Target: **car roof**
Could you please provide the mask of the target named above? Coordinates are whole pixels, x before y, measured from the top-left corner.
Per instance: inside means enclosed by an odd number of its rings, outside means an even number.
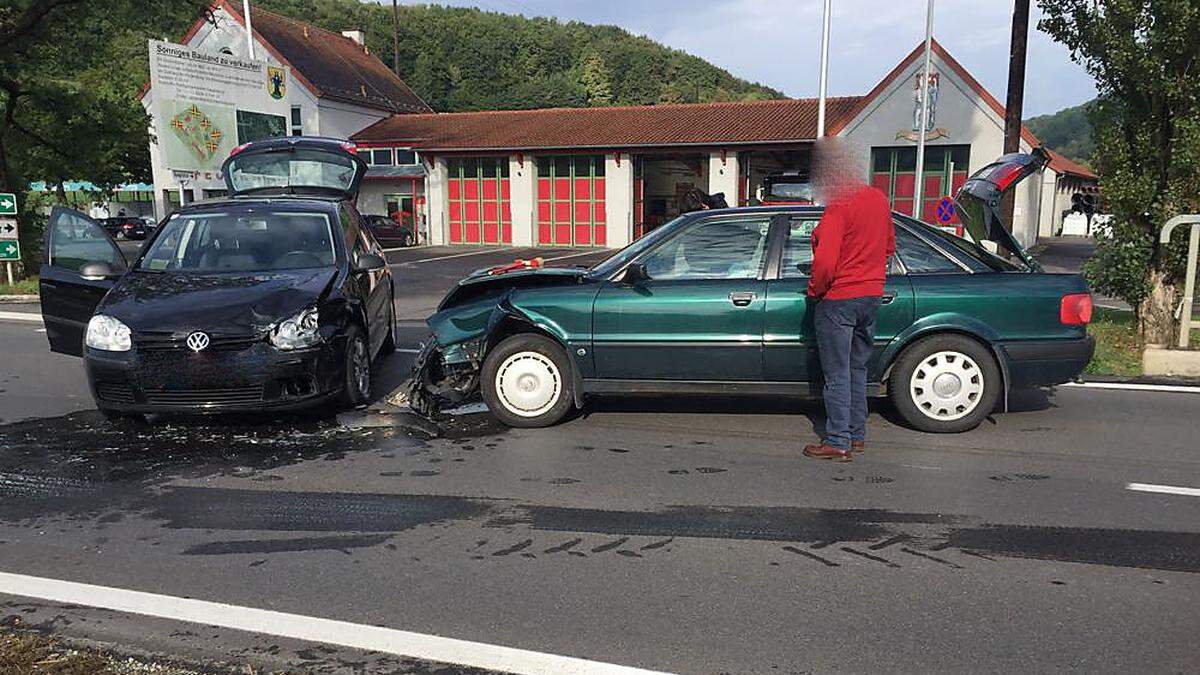
[[[218,197],[190,202],[179,209],[174,213],[185,213],[197,210],[228,206],[278,206],[282,208],[305,208],[322,209],[346,200],[342,197],[305,195],[272,195],[263,196]]]

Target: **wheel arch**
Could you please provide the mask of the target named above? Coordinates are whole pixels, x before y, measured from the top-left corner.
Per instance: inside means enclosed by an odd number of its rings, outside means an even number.
[[[991,353],[997,364],[1001,379],[1001,403],[1002,411],[1007,411],[1011,380],[1007,355],[996,344],[998,336],[990,326],[970,317],[955,317],[955,321],[947,321],[945,317],[928,317],[915,323],[895,338],[884,351],[879,363],[881,375],[880,380],[886,387],[890,386],[889,380],[893,368],[900,355],[911,346],[926,338],[942,335],[957,335],[970,339],[984,347]]]
[[[481,354],[481,360],[487,356],[495,346],[504,340],[515,335],[530,333],[541,335],[555,342],[564,352],[570,365],[574,404],[577,409],[583,408],[583,386],[581,370],[561,328],[553,323],[531,315],[510,303],[507,297],[497,307],[488,322],[484,347]]]

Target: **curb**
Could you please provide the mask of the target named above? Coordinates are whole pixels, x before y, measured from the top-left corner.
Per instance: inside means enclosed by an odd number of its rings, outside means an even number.
[[[37,303],[41,300],[38,295],[26,294],[19,294],[15,295],[0,295],[0,304],[20,304]]]

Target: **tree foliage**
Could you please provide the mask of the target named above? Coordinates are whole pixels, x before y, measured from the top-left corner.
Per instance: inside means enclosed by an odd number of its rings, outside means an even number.
[[[137,97],[148,76],[146,38],[181,34],[206,5],[198,0],[10,0],[0,8],[0,121],[0,191],[17,193],[22,220],[22,247],[27,262],[39,253],[40,233],[38,214],[26,201],[29,182],[40,181],[55,185],[69,179],[86,179],[104,189],[124,182],[149,180],[148,119]]]
[[[1090,168],[1095,147],[1095,141],[1090,116],[1095,104],[1093,100],[1080,105],[1066,108],[1053,113],[1034,117],[1025,121],[1025,125],[1048,147]]]
[[[675,50],[617,27],[508,15],[468,8],[427,5],[406,5],[399,7],[401,76],[434,110],[443,111],[652,104],[662,102],[701,102],[782,97],[777,91],[741,80],[697,57]],[[385,63],[392,63],[392,7],[354,0],[257,0],[256,6],[336,31],[363,28],[368,46]]]
[[[1184,237],[1167,247],[1158,243],[1158,230],[1173,215],[1200,211],[1200,5],[1193,0],[1038,0],[1045,14],[1038,27],[1062,43],[1096,80],[1100,95],[1090,113],[1097,141],[1092,164],[1101,177],[1102,196],[1114,218],[1110,237],[1099,240],[1096,255],[1084,268],[1096,289],[1122,298],[1137,308],[1142,337],[1149,343],[1169,344],[1174,325],[1175,284],[1183,276]]]

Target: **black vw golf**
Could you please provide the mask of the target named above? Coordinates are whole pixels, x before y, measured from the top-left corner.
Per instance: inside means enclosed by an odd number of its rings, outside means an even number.
[[[156,412],[210,412],[301,408],[332,400],[349,408],[369,398],[372,358],[394,350],[393,280],[379,247],[352,204],[366,167],[351,145],[329,139],[294,137],[250,143],[234,150],[223,166],[229,198],[191,203],[168,217],[130,265],[101,225],[75,210],[54,209],[46,228],[46,259],[39,275],[42,311],[51,350],[83,357],[97,407],[109,418]]]

